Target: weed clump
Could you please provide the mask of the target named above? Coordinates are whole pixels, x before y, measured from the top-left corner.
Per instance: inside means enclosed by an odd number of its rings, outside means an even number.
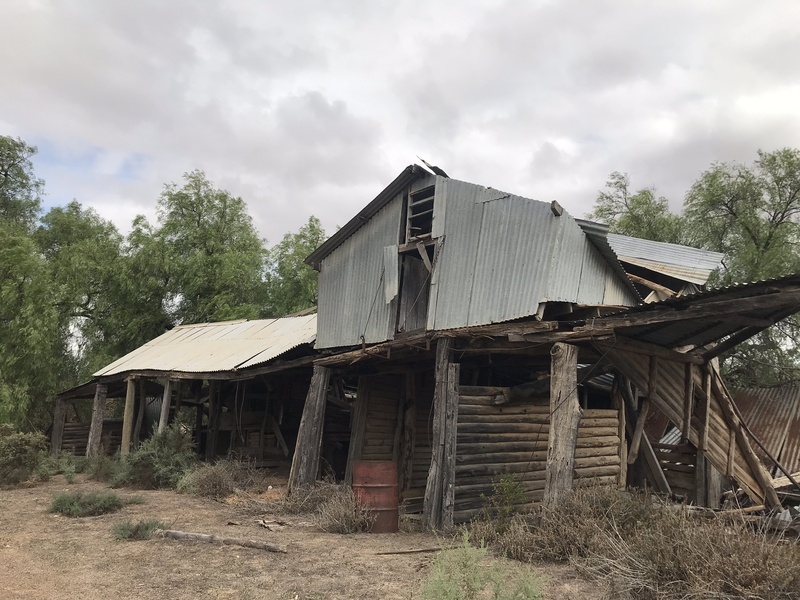
[[[351,487],[346,485],[332,485],[329,490],[327,497],[318,507],[315,515],[317,525],[324,531],[330,533],[349,534],[369,531],[374,523],[376,515],[361,504],[356,497]]]
[[[14,427],[6,424],[0,424],[0,485],[15,485],[28,480],[40,464],[44,456],[47,446],[44,436],[38,433],[25,433],[17,431]]]
[[[162,522],[155,519],[141,520],[135,523],[128,519],[115,524],[112,528],[112,534],[116,540],[125,541],[138,541],[150,539],[155,531],[159,529],[166,529],[166,525]]]
[[[753,597],[800,598],[800,546],[754,531],[744,524],[717,519],[699,519],[680,506],[665,504],[643,493],[622,492],[606,486],[575,489],[566,501],[553,508],[541,507],[527,514],[514,515],[504,526],[497,527],[485,517],[475,521],[466,528],[471,538],[489,543],[507,557],[524,561],[570,561],[588,578],[603,580],[614,593],[614,597],[628,597],[634,600],[666,600],[695,597],[746,598]]]
[[[244,489],[255,491],[260,491],[266,488],[266,478],[258,471],[238,462],[227,460],[221,460],[212,464],[197,464],[186,473],[177,484],[177,492],[215,499],[222,499],[231,495],[237,490]]]
[[[71,517],[83,517],[100,515],[118,511],[126,504],[118,495],[111,492],[102,492],[80,493],[65,492],[56,496],[51,503],[50,512],[58,513]]]
[[[139,449],[120,460],[111,480],[111,486],[116,487],[127,485],[148,489],[163,488],[175,488],[182,477],[196,464],[197,460],[190,435],[178,425],[172,425],[160,433],[156,433],[150,438],[141,443]]]
[[[532,600],[542,598],[539,592],[540,582],[522,569],[496,562],[487,562],[487,546],[474,547],[469,542],[468,536],[465,535],[460,546],[442,551],[433,559],[430,574],[423,584],[420,596],[426,600],[471,600],[481,598],[493,598],[497,600]]]

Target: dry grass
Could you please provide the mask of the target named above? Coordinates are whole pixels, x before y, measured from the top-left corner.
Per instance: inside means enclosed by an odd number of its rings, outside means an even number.
[[[197,496],[218,499],[226,498],[238,490],[243,490],[254,493],[258,493],[267,489],[267,477],[260,471],[245,463],[227,460],[222,460],[212,464],[198,464],[185,474],[177,484],[177,491]]]
[[[485,519],[474,521],[468,529],[473,540],[485,540],[508,557],[526,561],[550,560],[571,562],[588,578],[603,580],[614,592],[614,596],[645,600],[700,598],[799,598],[800,591],[800,547],[778,538],[754,531],[742,522],[734,523],[720,519],[698,519],[679,506],[664,504],[644,494],[633,494],[600,487],[575,490],[569,500],[555,509],[539,509],[529,514],[515,516],[498,526],[492,521]]]
[[[375,515],[359,503],[351,487],[344,485],[336,485],[331,488],[331,492],[327,499],[319,505],[316,512],[315,519],[316,524],[325,532],[332,533],[348,534],[369,531],[375,521]]]

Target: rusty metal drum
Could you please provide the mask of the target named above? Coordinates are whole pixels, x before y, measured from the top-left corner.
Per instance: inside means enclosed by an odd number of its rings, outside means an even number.
[[[357,460],[353,462],[352,475],[352,487],[357,500],[376,517],[371,529],[371,533],[390,533],[397,532],[399,528],[399,512],[398,471],[396,461],[386,460]]]

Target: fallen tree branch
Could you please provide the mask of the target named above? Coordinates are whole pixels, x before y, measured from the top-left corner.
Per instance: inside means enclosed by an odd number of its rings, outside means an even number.
[[[226,545],[233,545],[263,550],[280,553],[288,553],[285,546],[254,540],[246,540],[215,535],[180,531],[176,530],[158,530],[153,534],[157,537],[161,537],[183,541],[194,541],[208,543],[220,543]]]
[[[436,552],[444,550],[452,549],[454,548],[440,547],[432,547],[428,548],[414,549],[407,550],[389,551],[377,552],[374,554],[380,556],[387,555],[397,555],[408,554],[423,553]]]

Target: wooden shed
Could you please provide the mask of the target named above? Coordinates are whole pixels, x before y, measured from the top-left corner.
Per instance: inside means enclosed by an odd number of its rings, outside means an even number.
[[[184,425],[192,430],[199,451],[209,460],[222,454],[246,457],[260,465],[289,469],[315,356],[316,314],[274,319],[195,324],[176,327],[98,371],[91,382],[63,392],[57,397],[51,447],[91,454],[99,451],[127,453],[154,430],[161,431],[179,415]],[[349,410],[329,411],[330,444],[349,436]],[[68,404],[93,398],[92,424],[65,420]],[[107,400],[117,397],[124,408],[118,418],[109,420]]]
[[[774,505],[778,500],[751,446],[751,438],[719,374],[716,358],[728,348],[800,309],[800,277],[707,292],[701,290],[719,255],[694,249],[670,254],[669,248],[649,248],[646,240],[626,244],[637,275],[629,278],[602,225],[573,219],[557,203],[544,203],[432,174],[412,165],[358,215],[307,259],[320,270],[318,351],[290,477],[290,489],[314,483],[319,471],[317,447],[324,432],[325,399],[331,377],[358,378],[349,449],[349,466],[356,459],[396,459],[401,496],[408,512],[420,512],[428,526],[447,526],[477,514],[503,475],[518,483],[524,493],[523,505],[558,501],[573,487],[591,483],[648,485],[665,494],[672,493],[659,457],[643,430],[649,413],[658,411],[679,428],[710,466],[735,479],[756,502]],[[591,385],[599,377],[610,379],[607,386]]]

